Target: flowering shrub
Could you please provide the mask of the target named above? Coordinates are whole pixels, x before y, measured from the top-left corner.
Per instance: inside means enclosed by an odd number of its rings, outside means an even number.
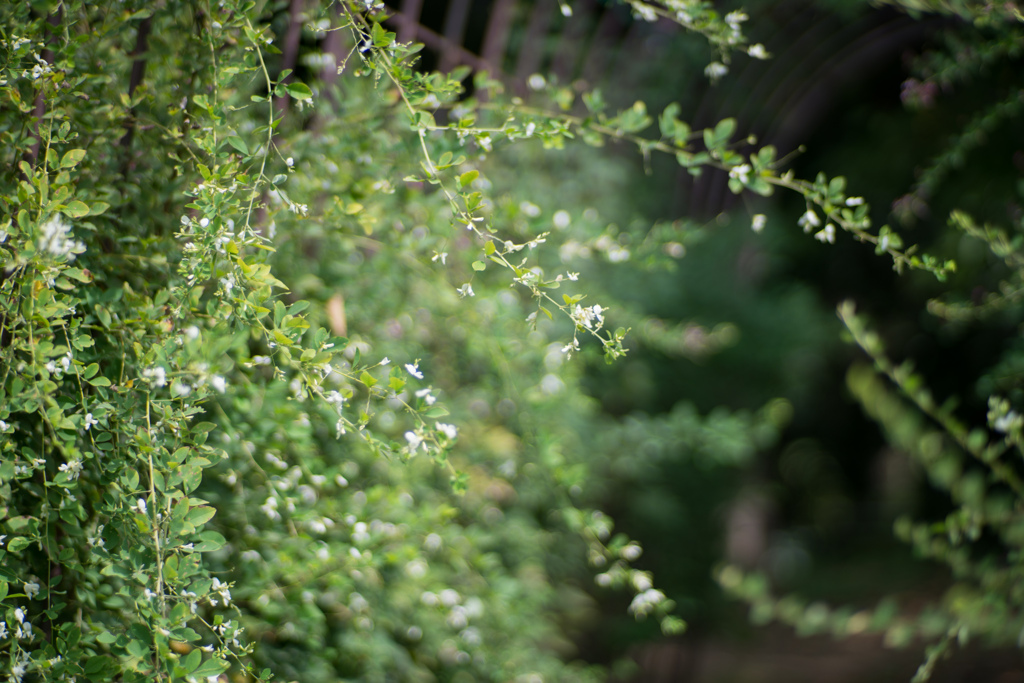
[[[382,27],[384,6],[363,0],[312,5],[286,18],[264,2],[226,0],[217,4],[121,2],[115,9],[72,0],[42,10],[20,2],[2,6],[0,135],[6,157],[0,184],[0,359],[0,643],[11,680],[368,680],[597,680],[600,672],[571,660],[572,647],[557,625],[581,618],[565,606],[588,562],[598,585],[630,590],[633,616],[656,619],[667,634],[684,626],[649,574],[631,567],[641,550],[587,503],[589,439],[629,441],[635,423],[607,425],[579,387],[573,356],[599,349],[610,362],[624,355],[628,315],[611,300],[591,301],[578,259],[639,260],[654,268],[683,256],[683,236],[672,226],[657,226],[635,244],[579,220],[567,208],[540,207],[490,183],[488,156],[516,142],[559,149],[576,137],[596,147],[613,138],[672,155],[690,174],[720,168],[734,192],[796,191],[808,202],[800,226],[825,243],[847,232],[904,266],[945,276],[954,266],[919,254],[887,226],[874,231],[863,199],[847,195],[843,178],[800,180],[778,168],[774,150],[735,143],[735,120],[693,131],[670,105],[654,122],[643,103],[611,113],[600,96],[536,82],[547,96],[529,104],[503,98],[501,84],[478,73],[473,97],[465,93],[462,74],[425,74],[414,69],[415,50]],[[734,50],[766,59],[765,47],[746,44],[742,11],[721,16],[701,3],[628,1],[641,19],[668,18],[705,36],[717,55],[705,73],[722,78]],[[740,463],[779,425],[768,417],[707,420],[688,413],[684,422],[653,418],[648,427]]]

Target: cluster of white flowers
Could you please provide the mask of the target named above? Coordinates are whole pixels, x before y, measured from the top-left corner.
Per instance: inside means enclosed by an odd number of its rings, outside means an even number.
[[[82,253],[85,249],[84,244],[69,237],[72,228],[63,218],[60,214],[55,214],[39,227],[41,232],[38,242],[39,250],[47,252],[56,257],[67,257],[67,261],[73,261],[78,253]]]
[[[73,357],[70,351],[69,351],[57,361],[52,360],[46,363],[45,367],[49,373],[57,378],[59,378],[65,373],[69,371]]]
[[[223,602],[224,606],[228,606],[231,601],[230,584],[221,582],[218,578],[214,577],[211,589],[212,592],[218,594],[219,600]],[[218,598],[211,598],[209,603],[213,606],[218,606]]]
[[[644,617],[657,607],[660,604],[665,601],[666,596],[660,590],[649,588],[637,594],[633,599],[628,609],[630,613],[637,617]]]
[[[729,176],[731,178],[738,179],[741,183],[746,184],[749,182],[750,176],[752,169],[749,164],[742,164],[729,169]]]
[[[59,471],[66,472],[70,480],[77,480],[82,472],[83,466],[82,461],[76,458],[66,463],[60,465]]]
[[[570,315],[573,321],[578,325],[591,330],[598,330],[603,326],[604,320],[603,312],[606,310],[601,306],[596,304],[589,307],[583,307],[578,304],[576,304]]]
[[[815,234],[815,239],[816,239],[824,243],[826,242],[831,244],[835,242],[835,226],[829,222],[822,230]]]
[[[143,377],[149,380],[152,385],[157,388],[163,388],[166,384],[166,370],[160,366],[154,366],[143,371]]]
[[[798,225],[803,228],[804,233],[810,233],[815,228],[820,227],[821,223],[820,219],[812,209],[808,208],[798,221]]]

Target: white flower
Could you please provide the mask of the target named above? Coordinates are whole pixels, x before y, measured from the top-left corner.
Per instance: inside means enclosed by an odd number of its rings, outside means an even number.
[[[765,48],[763,44],[757,43],[759,44],[752,45],[748,50],[748,55],[753,58],[763,60],[768,59],[770,55]]]
[[[851,207],[862,205],[865,201],[863,197],[848,197],[845,202],[846,206]]]
[[[665,596],[661,591],[654,589],[647,589],[635,596],[629,607],[629,611],[636,616],[641,617],[646,616],[652,609],[665,600]]]
[[[620,553],[622,557],[628,561],[634,561],[639,558],[642,553],[642,548],[636,543],[629,543],[621,549]]]
[[[437,430],[444,434],[448,439],[453,440],[457,437],[457,429],[454,425],[443,423],[436,423]]]
[[[407,440],[410,453],[415,454],[416,452],[423,443],[423,438],[412,431],[408,431],[404,434],[404,438]]]
[[[77,480],[82,472],[82,460],[75,459],[67,463],[60,465],[59,470],[68,473],[68,477],[72,480]]]
[[[766,216],[763,214],[755,214],[752,219],[751,229],[756,233],[760,233],[766,225]]]
[[[86,431],[90,430],[91,426],[99,424],[98,420],[96,420],[91,412],[88,412],[85,417],[84,426]]]
[[[749,18],[743,11],[734,11],[727,14],[725,18],[726,23],[734,30],[738,30],[740,24],[748,20]]]
[[[746,183],[749,182],[749,176],[752,169],[750,165],[746,164],[742,164],[731,168],[729,172],[729,177],[737,179],[742,183]]]
[[[7,638],[7,627],[5,621],[0,621],[0,639]]]
[[[6,432],[10,428],[9,424],[2,420],[0,420],[0,433]]]
[[[412,376],[418,379],[423,379],[424,375],[418,368],[418,361],[413,364],[405,364],[404,366],[408,373]]]
[[[798,221],[798,225],[803,228],[805,233],[809,233],[814,228],[818,228],[821,224],[820,219],[812,209],[807,209],[807,210]]]
[[[24,582],[24,591],[26,595],[29,599],[33,599],[40,591],[40,585],[36,582]]]
[[[388,365],[391,361],[388,357],[384,357],[379,363],[379,365],[384,366]]]
[[[572,16],[573,12],[571,6],[561,1],[560,6],[560,10],[563,16],[568,18]]]
[[[294,161],[293,157],[288,157],[285,161],[287,167],[292,168],[294,165]]]
[[[465,283],[457,289],[457,291],[462,299],[467,296],[471,297],[476,296],[470,283]]]
[[[147,506],[145,500],[140,497],[137,502],[135,507],[139,513],[143,514],[147,514]]]
[[[535,73],[531,75],[528,79],[527,83],[529,88],[536,91],[542,90],[546,85],[546,81],[544,77],[540,74]]]
[[[54,214],[40,227],[41,235],[38,244],[41,251],[46,251],[57,257],[66,256],[68,261],[74,260],[75,256],[72,250],[84,250],[84,244],[69,238],[71,228],[70,224],[66,223],[60,214]]]
[[[171,394],[182,399],[191,393],[191,386],[186,383],[180,382],[175,382],[171,388]]]
[[[15,616],[19,624],[24,623],[24,611],[19,607],[15,609]]]
[[[815,235],[815,238],[823,243],[827,242],[831,244],[835,243],[835,228],[833,224],[829,224]]]
[[[208,226],[210,222],[208,218],[205,217],[201,219],[200,218],[199,225],[204,228]]]
[[[712,80],[716,80],[724,76],[728,73],[728,67],[721,63],[716,61],[714,61],[707,65],[704,71],[705,76]]]
[[[164,368],[156,365],[155,367],[147,369],[143,371],[143,376],[150,379],[150,381],[154,386],[159,388],[166,385],[166,372]]]
[[[225,378],[219,375],[215,375],[211,377],[210,382],[213,387],[217,391],[222,394],[226,392],[226,382]]]

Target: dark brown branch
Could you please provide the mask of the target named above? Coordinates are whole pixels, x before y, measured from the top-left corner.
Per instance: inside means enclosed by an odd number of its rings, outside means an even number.
[[[33,142],[27,155],[26,159],[30,165],[35,165],[38,158],[41,141],[41,124],[46,112],[44,92],[44,88],[40,87],[34,102],[34,129],[31,134]],[[47,23],[52,27],[58,27],[62,19],[62,7],[58,6],[57,10],[48,16]],[[42,54],[43,61],[52,66],[55,62],[55,53],[47,47]],[[51,35],[47,37],[46,42],[48,46],[55,39],[51,30]]]
[[[129,101],[144,78],[146,63],[145,54],[148,48],[148,36],[152,27],[152,14],[141,21],[137,30],[136,44],[131,54],[134,58],[131,70],[128,91]],[[135,124],[134,107],[132,107],[125,124],[126,131],[119,144],[124,150],[129,150],[132,143]],[[123,171],[127,171],[128,161],[126,157]]]

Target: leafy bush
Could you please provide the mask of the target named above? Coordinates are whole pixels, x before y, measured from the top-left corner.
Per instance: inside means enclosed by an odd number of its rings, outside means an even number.
[[[630,312],[586,298],[586,278],[570,265],[582,253],[661,266],[685,252],[679,224],[632,234],[545,209],[490,182],[488,154],[510,143],[631,142],[647,153],[666,152],[691,173],[720,169],[734,192],[794,190],[808,202],[799,224],[824,243],[846,230],[895,263],[946,277],[954,264],[919,254],[887,226],[874,231],[864,201],[847,195],[843,178],[800,180],[779,170],[774,150],[735,142],[735,120],[692,131],[671,105],[657,117],[658,137],[641,137],[655,123],[642,102],[612,113],[598,94],[552,85],[548,107],[504,99],[500,84],[479,73],[468,95],[463,74],[423,74],[414,69],[416,46],[401,45],[381,24],[384,6],[353,0],[284,13],[263,2],[229,0],[219,3],[28,3],[3,5],[0,131],[6,157],[0,182],[2,279],[0,533],[0,634],[12,680],[269,680],[597,680],[600,671],[575,661],[567,633],[588,617],[579,581],[590,563],[600,586],[628,588],[634,617],[654,617],[668,634],[684,626],[649,574],[631,567],[640,550],[587,502],[595,444],[618,451],[644,439],[654,457],[667,442],[738,463],[773,438],[787,411],[777,403],[756,414],[700,416],[682,407],[671,417],[610,423],[581,389],[577,354],[623,357]],[[765,59],[764,46],[748,45],[740,30],[745,14],[630,1],[640,19],[670,18],[705,36],[716,53],[708,77],[723,77],[734,50]]]

